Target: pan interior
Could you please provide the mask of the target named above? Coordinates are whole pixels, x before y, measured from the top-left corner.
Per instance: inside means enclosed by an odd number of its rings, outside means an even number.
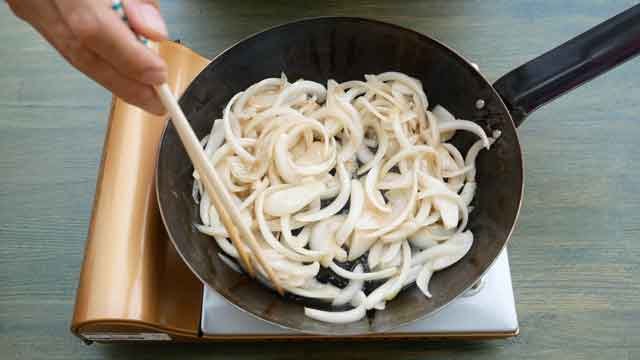
[[[199,220],[197,207],[192,198],[192,166],[173,127],[169,125],[164,133],[159,154],[156,181],[159,205],[166,228],[179,253],[197,277],[238,307],[267,321],[295,330],[316,334],[349,335],[386,331],[430,314],[448,303],[477,281],[493,262],[507,241],[517,216],[522,192],[522,162],[520,148],[513,123],[502,102],[491,86],[469,63],[447,47],[421,34],[389,24],[357,18],[319,18],[292,23],[271,29],[244,40],[214,59],[192,83],[179,102],[199,138],[210,132],[213,121],[221,115],[224,106],[232,96],[256,82],[269,77],[278,77],[283,71],[292,82],[300,78],[326,83],[329,78],[339,82],[364,78],[365,74],[399,71],[421,80],[431,107],[441,103],[457,117],[471,120],[481,125],[489,134],[494,130],[502,130],[502,135],[490,152],[482,151],[477,162],[479,187],[473,205],[469,227],[475,235],[474,245],[468,254],[455,265],[433,275],[430,288],[434,298],[428,299],[414,286],[401,292],[387,307],[356,323],[340,325],[318,322],[304,316],[302,305],[282,298],[251,279],[232,270],[219,259],[216,242],[197,231],[193,224]],[[475,138],[462,133],[454,138],[454,144],[466,149]],[[486,105],[481,109],[476,108],[477,99],[483,99]]]

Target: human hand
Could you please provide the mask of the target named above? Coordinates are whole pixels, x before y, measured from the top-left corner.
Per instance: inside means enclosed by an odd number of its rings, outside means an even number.
[[[167,66],[161,58],[138,41],[132,31],[111,8],[111,0],[6,0],[16,15],[29,23],[75,67],[124,100],[155,114],[162,115],[165,111],[152,86],[164,83],[167,79]],[[136,33],[155,41],[165,40],[167,36],[166,26],[161,16],[155,0],[126,0],[124,6],[130,26]]]

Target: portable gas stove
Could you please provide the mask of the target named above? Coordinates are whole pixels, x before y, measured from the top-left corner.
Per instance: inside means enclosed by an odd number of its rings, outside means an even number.
[[[153,116],[114,97],[96,190],[95,200],[71,328],[72,332],[87,342],[144,341],[191,341],[198,342],[231,340],[306,339],[334,339],[338,340],[463,338],[468,339],[512,337],[518,334],[518,325],[507,253],[503,252],[479,284],[438,313],[391,332],[359,337],[339,338],[296,333],[262,321],[236,308],[199,281],[182,261],[170,242],[160,219],[155,196],[154,177],[156,153],[166,119]],[[167,41],[159,45],[158,50],[169,66],[169,83],[179,95],[209,62],[187,48]]]

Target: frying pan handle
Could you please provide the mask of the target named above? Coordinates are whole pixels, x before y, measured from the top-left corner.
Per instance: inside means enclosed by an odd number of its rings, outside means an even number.
[[[511,112],[515,125],[519,126],[529,114],[541,106],[604,73],[640,53],[640,4],[625,11],[513,70],[495,82],[494,86]]]

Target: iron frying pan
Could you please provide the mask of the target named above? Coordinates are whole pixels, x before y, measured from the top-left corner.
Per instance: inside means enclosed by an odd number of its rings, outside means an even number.
[[[340,81],[362,79],[364,75],[393,70],[421,79],[431,107],[440,103],[458,117],[471,120],[482,126],[489,135],[493,129],[501,129],[502,135],[491,150],[482,152],[477,161],[479,185],[469,226],[475,236],[474,245],[468,254],[455,265],[434,275],[429,286],[434,298],[428,299],[414,286],[403,290],[386,308],[358,322],[349,324],[327,324],[304,317],[302,304],[281,297],[244,275],[236,273],[220,260],[216,243],[195,229],[194,224],[198,218],[198,210],[192,198],[192,165],[170,121],[163,135],[157,164],[156,187],[162,218],[173,243],[185,262],[200,280],[214,289],[235,306],[266,321],[291,329],[313,334],[352,335],[386,331],[432,314],[449,303],[481,278],[505,246],[515,225],[522,199],[523,187],[523,161],[516,129],[533,110],[616,66],[640,52],[640,4],[631,8],[507,74],[492,85],[464,58],[443,44],[424,35],[398,26],[366,19],[335,17],[307,19],[275,27],[241,41],[215,58],[196,78],[181,98],[180,104],[199,138],[207,134],[226,103],[234,94],[267,77],[278,77],[283,70],[291,80],[302,78],[325,83],[328,78]],[[458,146],[468,147],[474,138],[461,135],[455,137]],[[479,99],[485,103],[483,107],[476,106]]]

